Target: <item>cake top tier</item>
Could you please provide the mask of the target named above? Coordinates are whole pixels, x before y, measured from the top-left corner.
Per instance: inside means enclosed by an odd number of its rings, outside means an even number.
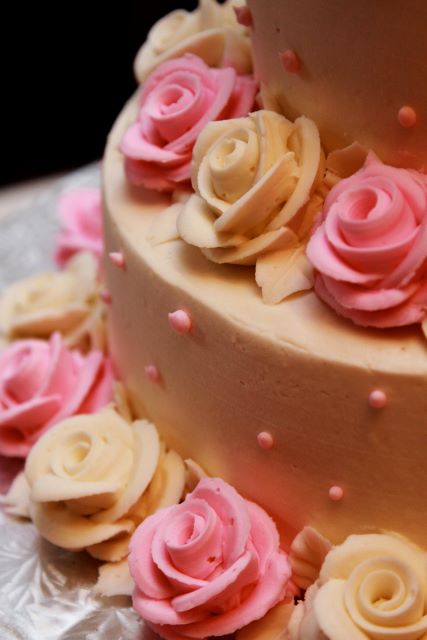
[[[354,141],[374,150],[384,162],[398,166],[412,167],[423,171],[427,171],[427,82],[427,40],[424,33],[427,20],[427,4],[422,0],[273,0],[248,0],[253,22],[254,61],[266,106],[279,110],[292,119],[302,113],[317,122],[326,151],[345,146]]]

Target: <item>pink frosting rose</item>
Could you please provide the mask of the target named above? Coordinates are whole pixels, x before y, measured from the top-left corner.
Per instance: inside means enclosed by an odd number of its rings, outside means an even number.
[[[100,261],[103,251],[101,194],[98,188],[83,188],[69,191],[60,198],[58,206],[61,224],[61,229],[56,239],[55,258],[56,263],[62,268],[72,256],[81,251],[87,251],[91,253]]]
[[[183,503],[159,511],[145,520],[135,533],[130,544],[129,566],[136,585],[133,596],[133,604],[138,613],[164,638],[203,638],[228,634],[262,617],[287,595],[291,570],[285,553],[279,549],[279,536],[274,522],[259,506],[242,498],[229,484],[217,478],[203,478]]]
[[[253,107],[257,86],[252,76],[241,76],[231,67],[217,69],[208,67],[203,60],[194,55],[188,54],[180,58],[170,60],[159,65],[146,81],[139,99],[139,113],[137,121],[126,132],[121,143],[121,150],[125,156],[125,166],[127,177],[131,183],[159,190],[171,190],[189,186],[192,149],[199,133],[208,122],[247,115]]]
[[[16,341],[0,352],[0,454],[11,457],[26,457],[31,447],[44,432],[60,420],[78,413],[93,413],[111,401],[113,377],[111,364],[100,351],[95,350],[84,356],[78,350],[71,351],[63,343],[60,334],[56,333],[47,341],[33,339]]]
[[[426,315],[427,301],[427,177],[412,170],[401,169],[384,165],[371,154],[361,169],[332,188],[326,200],[322,220],[310,240],[307,249],[307,256],[316,269],[315,289],[320,298],[342,315],[360,325],[382,328],[402,326],[421,322]]]

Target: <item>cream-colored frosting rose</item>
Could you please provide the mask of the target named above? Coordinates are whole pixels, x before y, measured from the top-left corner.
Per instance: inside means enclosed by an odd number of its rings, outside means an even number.
[[[427,552],[401,537],[387,534],[351,535],[343,544],[332,549],[326,557],[317,582],[307,591],[305,601],[297,606],[290,621],[288,632],[290,640],[425,640],[427,636]]]
[[[315,191],[322,179],[324,165],[319,133],[314,122],[303,116],[292,122],[272,111],[261,110],[246,117],[209,123],[199,136],[193,152],[192,181],[195,192],[183,205],[177,220],[178,232],[184,241],[200,248],[207,257],[214,262],[249,265],[258,264],[259,259],[267,254],[281,252],[280,257],[288,269],[284,291],[270,296],[268,290],[277,275],[267,268],[257,274],[257,282],[266,290],[268,302],[276,302],[295,291],[311,287],[310,272],[302,249],[316,213],[322,208],[322,197]],[[290,284],[293,277],[298,281],[295,289]],[[299,276],[305,271],[305,283]]]
[[[161,63],[168,59],[180,57],[186,53],[191,53],[200,57],[211,67],[231,66],[240,74],[250,73],[252,69],[251,47],[247,30],[237,23],[234,7],[245,3],[234,0],[228,0],[222,4],[214,0],[199,0],[199,7],[191,12],[179,9],[167,14],[152,27],[145,42],[137,54],[134,65],[135,76],[139,82],[143,83],[148,75]]]
[[[8,339],[33,337],[38,338],[47,338],[55,331],[60,332],[66,345],[70,347],[103,348],[105,335],[104,322],[104,308],[99,299],[97,275],[98,270],[97,261],[90,253],[82,252],[69,260],[66,268],[61,271],[44,273],[29,277],[10,286],[0,299],[0,333]]]
[[[52,543],[64,548],[74,550],[86,549],[92,556],[105,561],[119,561],[127,555],[130,536],[144,517],[161,507],[177,503],[184,492],[185,478],[184,463],[175,452],[165,450],[159,439],[156,427],[145,419],[129,423],[117,414],[110,406],[95,414],[78,416],[60,422],[39,439],[27,458],[25,473],[29,494],[29,513],[41,535]]]

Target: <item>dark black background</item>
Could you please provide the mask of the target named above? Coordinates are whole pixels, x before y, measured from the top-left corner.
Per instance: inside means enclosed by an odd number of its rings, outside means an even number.
[[[178,7],[194,9],[197,4],[196,0],[154,0],[95,2],[86,0],[69,3],[15,3],[2,10],[2,35],[0,39],[1,99],[0,162],[0,184],[6,184],[50,173],[72,169],[101,157],[109,129],[124,103],[136,87],[132,70],[133,60],[151,25],[160,17]]]

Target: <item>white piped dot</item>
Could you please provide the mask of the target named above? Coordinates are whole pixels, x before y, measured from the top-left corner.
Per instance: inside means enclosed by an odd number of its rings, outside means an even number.
[[[179,334],[183,335],[189,333],[192,327],[192,323],[191,319],[189,315],[186,311],[180,309],[175,311],[168,314],[168,318],[170,326],[173,330]]]
[[[268,449],[272,448],[273,444],[274,444],[273,437],[269,432],[262,431],[264,432],[260,432],[257,436],[257,441],[259,446],[264,449]]]
[[[387,397],[385,393],[381,390],[376,390],[372,391],[369,396],[369,400],[368,401],[370,406],[377,409],[383,408],[386,406],[387,402]]]
[[[332,501],[339,501],[343,498],[344,492],[342,488],[342,487],[335,485],[329,488],[329,496]]]

